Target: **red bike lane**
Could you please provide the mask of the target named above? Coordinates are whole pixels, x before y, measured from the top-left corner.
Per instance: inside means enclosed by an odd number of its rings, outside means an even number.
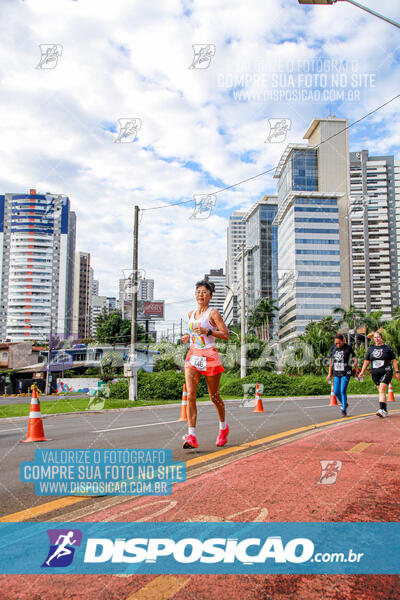
[[[353,421],[344,421],[336,426],[296,439],[236,460],[187,479],[185,483],[175,484],[172,495],[165,498],[147,497],[133,498],[83,516],[78,520],[99,522],[190,521],[315,522],[328,521],[400,521],[400,414],[392,413],[388,419],[369,418]],[[168,600],[211,599],[225,597],[232,599],[277,600],[286,599],[309,600],[397,600],[400,596],[399,576],[351,575],[126,575],[31,575],[31,576],[1,576],[2,593],[7,600],[81,599],[112,600]]]

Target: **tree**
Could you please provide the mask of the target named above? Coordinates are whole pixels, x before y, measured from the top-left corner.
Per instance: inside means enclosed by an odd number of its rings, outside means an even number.
[[[358,346],[358,342],[357,329],[360,325],[364,314],[361,310],[357,309],[355,305],[350,305],[348,309],[345,309],[341,307],[337,307],[333,309],[333,314],[338,315],[340,319],[340,324],[346,324],[348,331],[347,335],[348,339],[348,344],[352,343],[351,342],[351,329],[354,329],[355,341],[356,346]]]
[[[398,357],[400,354],[400,325],[399,318],[391,321],[386,322],[384,326],[384,337],[385,343],[389,344],[393,349]]]
[[[123,319],[120,311],[116,310],[109,313],[104,311],[96,318],[96,337],[99,343],[114,344],[129,344],[131,335],[131,321],[127,319]],[[145,335],[144,329],[139,325],[137,325],[137,341],[144,341]]]
[[[365,327],[365,333],[364,342],[365,348],[367,351],[369,342],[368,341],[368,333],[376,331],[381,328],[384,322],[382,318],[383,312],[382,310],[377,310],[367,314],[364,313],[360,320],[360,324],[363,324]]]
[[[274,314],[278,309],[276,305],[276,301],[267,298],[259,299],[250,316],[249,321],[249,327],[255,331],[257,335],[260,335],[260,338],[269,342],[270,338],[270,323],[274,316]],[[261,335],[258,333],[261,329]]]
[[[400,319],[400,306],[397,306],[397,307],[393,309],[392,314],[392,318],[395,319]]]

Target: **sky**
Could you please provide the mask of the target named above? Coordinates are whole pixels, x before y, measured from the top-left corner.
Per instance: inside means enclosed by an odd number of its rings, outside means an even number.
[[[195,306],[193,285],[212,269],[225,268],[227,218],[236,210],[247,210],[264,195],[277,193],[273,171],[288,143],[304,142],[303,136],[313,118],[332,116],[348,119],[351,124],[400,93],[400,30],[344,1],[331,6],[300,6],[296,0],[268,0],[264,2],[166,0],[155,3],[139,0],[2,0],[0,5],[1,135],[0,193],[48,192],[66,194],[77,217],[77,250],[90,253],[101,295],[118,296],[118,282],[132,263],[133,206],[139,205],[139,266],[155,283],[155,299],[166,300],[166,319],[158,329],[170,329]],[[396,100],[349,129],[350,151],[368,149],[371,155],[392,154],[399,159],[400,121],[400,99]],[[400,22],[400,5],[390,0],[364,0],[366,6]],[[194,196],[214,194],[215,205],[207,211],[196,211]],[[271,128],[277,120],[285,124],[286,133],[271,137]],[[233,185],[264,172],[269,172],[237,186]]]

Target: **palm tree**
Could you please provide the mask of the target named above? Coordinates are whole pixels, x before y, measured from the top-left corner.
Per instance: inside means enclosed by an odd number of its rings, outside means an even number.
[[[397,307],[393,309],[392,314],[392,318],[397,320],[400,319],[400,306],[397,306]]]
[[[355,305],[350,305],[347,310],[342,307],[337,307],[333,309],[333,314],[339,315],[340,324],[346,323],[348,330],[347,336],[348,338],[348,343],[350,346],[351,340],[351,328],[354,329],[356,347],[358,347],[358,342],[357,329],[361,322],[363,315],[362,311],[358,309]]]
[[[364,313],[360,320],[360,324],[363,324],[365,327],[365,334],[364,341],[366,351],[368,348],[368,339],[367,335],[371,332],[376,331],[381,328],[384,322],[382,318],[383,312],[382,310],[373,311],[368,314]]]
[[[275,300],[266,298],[261,298],[254,308],[249,319],[249,327],[256,329],[256,333],[261,328],[261,338],[264,342],[266,336],[266,341],[269,342],[270,338],[270,322],[273,318],[274,314],[278,309]]]
[[[393,321],[389,321],[385,323],[384,328],[384,335],[385,343],[388,343],[392,347],[398,357],[400,354],[400,329],[398,320]]]

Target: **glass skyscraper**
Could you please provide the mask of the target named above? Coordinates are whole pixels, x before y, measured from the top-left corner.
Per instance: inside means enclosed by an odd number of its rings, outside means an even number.
[[[279,178],[278,189],[278,212],[275,222],[278,226],[278,268],[279,280],[278,289],[280,340],[284,345],[303,332],[307,323],[332,314],[332,308],[350,303],[350,257],[348,241],[348,224],[345,206],[348,200],[347,178],[348,152],[347,136],[343,131],[346,121],[331,118],[324,120],[314,120],[306,134],[312,144],[292,144],[287,147],[276,170],[275,177]],[[323,142],[337,132],[337,137],[327,142]]]

